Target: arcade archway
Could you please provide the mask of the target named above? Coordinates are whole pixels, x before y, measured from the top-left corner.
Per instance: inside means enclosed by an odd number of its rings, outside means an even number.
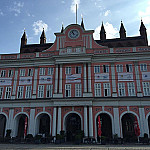
[[[66,118],[65,122],[66,130],[66,135],[67,141],[74,141],[75,140],[75,136],[77,133],[77,132],[81,130],[81,120],[80,116],[74,113],[69,114]]]
[[[0,115],[0,137],[4,137],[5,135],[6,122],[6,118],[5,115],[1,114]]]
[[[44,114],[40,114],[37,118],[37,123],[36,121],[37,127],[37,133],[42,134],[46,136],[48,136],[50,133],[50,118],[48,114],[42,113]]]
[[[150,114],[148,117],[148,122],[149,134],[150,136]]]
[[[109,115],[105,113],[102,113],[98,115],[96,120],[97,126],[97,140],[99,141],[100,140],[98,134],[98,116],[100,116],[101,128],[101,133],[102,131],[101,136],[105,136],[108,140],[112,138],[112,124],[111,119]]]
[[[122,131],[123,137],[126,141],[127,142],[131,142],[132,139],[136,139],[136,137],[134,129],[135,115],[134,115],[130,113],[127,113],[123,115],[121,120],[122,122]]]
[[[20,138],[24,138],[26,136],[28,127],[28,119],[27,115],[23,114],[19,114],[21,115],[17,116],[16,120],[17,124],[17,137]]]

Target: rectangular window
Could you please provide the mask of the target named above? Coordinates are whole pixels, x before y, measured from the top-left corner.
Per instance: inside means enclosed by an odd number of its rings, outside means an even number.
[[[76,66],[75,68],[76,70],[75,69],[76,74],[81,74],[81,66]]]
[[[143,87],[143,90],[144,96],[150,96],[150,87],[149,82],[144,82],[142,83]]]
[[[123,65],[121,64],[117,64],[119,65],[116,65],[117,72],[123,72]]]
[[[82,93],[82,85],[80,84],[75,84],[75,97],[81,97]]]
[[[8,70],[8,77],[13,77],[13,70]]]
[[[2,87],[0,87],[0,98],[1,100],[3,96],[3,92],[4,88]]]
[[[96,65],[95,67],[94,65],[94,73],[100,73],[100,65]]]
[[[104,93],[104,97],[111,96],[110,87],[110,83],[103,83]]]
[[[6,70],[1,70],[1,74],[0,77],[5,77],[6,75]]]
[[[9,87],[6,87],[5,95],[5,99],[10,99],[11,97],[11,89],[13,88]]]
[[[133,64],[126,64],[126,72],[133,72],[132,65]]]
[[[66,74],[71,74],[71,67],[66,67]]]
[[[101,95],[101,83],[95,83],[94,85],[94,89],[95,97],[100,97]]]
[[[38,98],[43,98],[44,96],[44,85],[39,85],[38,88]]]
[[[31,95],[32,91],[32,86],[26,86],[25,98],[31,98],[31,97],[32,93]]]
[[[17,98],[21,99],[22,97],[23,99],[23,95],[24,87],[22,86],[18,86]]]
[[[25,69],[20,69],[20,76],[25,76]]]
[[[33,69],[28,69],[28,76],[33,76]]]
[[[40,68],[39,76],[40,75],[45,75],[45,68]]]
[[[109,65],[103,65],[103,71],[104,73],[108,73],[109,71]]]
[[[46,90],[46,97],[48,98],[52,97],[53,89],[53,85],[47,85]]]
[[[125,92],[125,83],[118,83],[118,95],[121,96],[125,96],[126,95]]]
[[[140,64],[140,67],[141,71],[147,71],[147,64]]]
[[[71,97],[71,84],[65,84],[65,97]]]
[[[72,48],[67,48],[67,53],[72,53]]]
[[[134,82],[129,82],[127,83],[128,91],[128,96],[136,96],[135,91],[135,86]]]
[[[49,68],[48,69],[48,75],[53,75],[53,70],[55,70],[51,67]]]

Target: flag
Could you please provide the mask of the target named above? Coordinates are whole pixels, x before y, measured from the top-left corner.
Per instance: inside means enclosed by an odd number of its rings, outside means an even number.
[[[100,137],[102,133],[101,128],[101,126],[100,115],[98,117],[98,136]]]
[[[95,74],[95,82],[109,82],[109,73],[102,73],[100,74]]]
[[[28,118],[26,116],[25,120],[24,129],[24,135],[26,138],[27,132],[27,128],[28,122]]]
[[[66,83],[72,83],[81,82],[81,74],[68,74],[70,75],[66,75]]]
[[[140,135],[140,130],[137,118],[135,115],[134,127],[135,135],[138,136]]]
[[[150,72],[142,72],[142,80],[150,80]]]
[[[118,73],[118,81],[133,81],[133,73]]]

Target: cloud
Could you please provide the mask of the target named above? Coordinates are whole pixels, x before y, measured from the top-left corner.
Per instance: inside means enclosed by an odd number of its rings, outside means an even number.
[[[66,1],[62,0],[61,3],[65,4],[65,2]]]
[[[10,11],[13,12],[15,12],[15,16],[19,16],[17,15],[21,13],[21,11],[22,7],[23,9],[24,3],[22,2],[15,2],[17,1],[14,2],[12,7],[10,7]]]
[[[72,13],[76,13],[76,3],[77,5],[77,9],[78,9],[80,4],[80,0],[72,0],[72,3],[70,8]]]
[[[34,21],[33,26],[34,34],[37,35],[43,31],[43,27],[44,29],[44,31],[47,32],[48,30],[48,25],[41,20],[39,20],[35,22]]]
[[[106,33],[106,37],[107,39],[116,38],[118,34],[119,30],[118,32],[117,28],[114,28],[113,25],[107,22],[104,24],[104,26]],[[95,35],[93,35],[95,40],[99,40],[100,38],[100,34],[99,34],[101,29],[101,25],[97,27],[96,28],[94,34]]]
[[[111,14],[111,12],[112,11],[108,10],[104,13],[104,16],[109,16],[107,15]]]
[[[0,16],[4,16],[4,14],[0,9]]]

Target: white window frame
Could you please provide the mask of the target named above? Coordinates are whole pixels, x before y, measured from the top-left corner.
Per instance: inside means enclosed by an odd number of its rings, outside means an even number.
[[[133,72],[133,69],[132,64],[126,64],[126,72]]]
[[[0,77],[5,77],[6,75],[6,70],[1,70],[1,74]]]
[[[95,97],[101,97],[101,83],[95,83],[94,86],[94,91]]]
[[[14,71],[12,70],[8,70],[8,77],[13,77]]]
[[[141,72],[147,71],[147,64],[146,63],[142,63],[141,65],[140,63],[140,68]]]
[[[32,86],[26,86],[25,98],[32,98]]]
[[[45,75],[45,68],[40,68],[39,75]]]
[[[44,85],[38,85],[38,98],[44,98]]]
[[[103,72],[105,73],[109,73],[109,65],[103,65]]]
[[[29,68],[28,71],[28,76],[33,76],[33,69]]]
[[[104,97],[108,97],[111,96],[110,83],[103,83],[104,95]],[[106,93],[107,93],[107,94],[106,95]]]
[[[5,99],[11,99],[11,92],[12,88],[13,87],[10,86],[6,87],[5,92]]]
[[[82,72],[82,67],[80,66],[76,66],[75,69],[75,73],[77,74],[81,74]]]
[[[150,83],[148,82],[142,82],[143,90],[144,97],[145,96],[150,96]]]
[[[20,99],[22,99],[23,98],[24,86],[18,86],[17,94],[17,98]]]
[[[123,65],[121,64],[117,64],[116,67],[116,71],[119,72],[123,72]]]
[[[49,67],[48,70],[48,75],[53,75],[54,69],[53,67]]]
[[[69,66],[65,68],[65,73],[67,74],[71,74],[71,67]]]
[[[100,73],[100,65],[95,65],[94,68],[94,73]]]
[[[118,84],[118,95],[121,96],[119,97],[126,96],[125,85],[125,83],[121,82],[119,83]]]
[[[4,87],[0,87],[0,99],[2,99],[4,90]]]
[[[81,97],[82,95],[82,85],[80,84],[75,84],[75,97]]]
[[[128,91],[128,96],[136,96],[135,90],[135,86],[134,82],[129,82],[127,83]]]
[[[25,73],[26,69],[20,69],[20,76],[25,76]]]
[[[71,84],[65,84],[65,97],[71,97]]]
[[[46,97],[48,98],[52,97],[53,91],[53,85],[51,84],[49,85],[47,85],[46,88]]]

